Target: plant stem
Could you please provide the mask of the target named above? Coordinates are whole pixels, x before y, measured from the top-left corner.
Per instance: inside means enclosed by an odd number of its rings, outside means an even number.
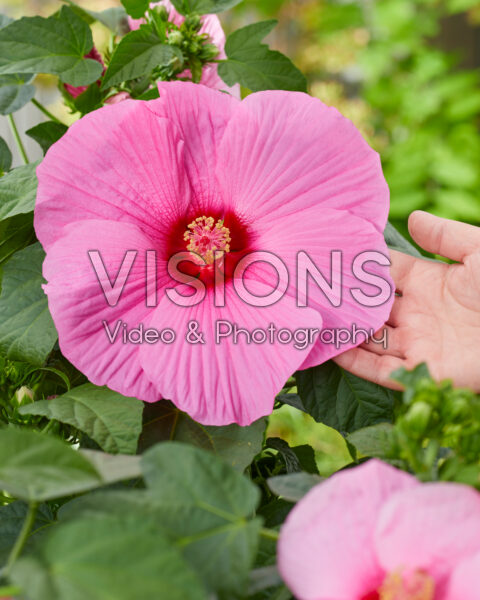
[[[14,119],[13,114],[9,114],[8,117],[9,123],[20,153],[22,157],[25,164],[29,164],[28,156],[27,155],[22,141],[19,133]]]
[[[261,536],[267,539],[275,541],[278,541],[279,537],[279,533],[276,531],[271,529],[265,528],[261,528],[260,533]]]
[[[55,419],[51,419],[47,424],[40,432],[44,434],[47,433],[51,430],[55,423]]]
[[[4,578],[8,576],[14,564],[20,555],[24,547],[35,520],[37,509],[37,503],[32,501],[29,504],[28,512],[24,522],[22,528],[10,553],[3,573]]]
[[[51,120],[57,123],[62,124],[64,124],[62,122],[49,111],[38,101],[34,98],[31,101],[39,110]]]

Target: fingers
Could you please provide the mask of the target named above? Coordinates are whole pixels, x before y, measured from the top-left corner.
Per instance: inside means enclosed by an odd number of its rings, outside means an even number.
[[[390,374],[397,369],[407,366],[406,361],[402,358],[386,355],[381,355],[370,352],[360,347],[350,350],[334,358],[333,361],[341,367],[357,376],[388,388],[399,390],[403,389],[398,383],[390,379]]]
[[[401,358],[406,358],[401,344],[402,336],[402,331],[386,325],[378,331],[366,342],[365,342],[359,346],[370,352],[380,355],[389,355]]]
[[[480,228],[456,221],[441,218],[422,211],[415,211],[410,216],[408,224],[409,230],[412,237],[422,248],[431,253],[440,255],[455,261],[461,262],[465,257],[476,250],[480,249]]]

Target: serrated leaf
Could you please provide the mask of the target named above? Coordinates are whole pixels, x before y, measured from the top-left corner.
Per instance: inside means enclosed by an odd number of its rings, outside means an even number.
[[[297,502],[302,499],[304,495],[310,491],[314,487],[323,481],[324,479],[320,476],[308,473],[301,472],[271,477],[267,481],[268,485],[272,492],[286,500],[292,502]]]
[[[16,564],[12,573],[12,580],[23,589],[31,600],[104,600],[111,598],[117,600],[137,600],[142,597],[158,600],[207,600],[207,595],[200,579],[184,561],[176,547],[166,538],[159,523],[142,515],[126,515],[76,519],[57,526],[44,537],[37,555],[20,559]]]
[[[1,429],[0,434],[0,489],[6,490],[15,497],[27,501],[42,501],[69,495],[98,487],[103,484],[101,477],[90,462],[66,443],[57,438],[32,431],[23,429]]]
[[[68,424],[85,433],[92,439],[106,452],[112,453],[135,454],[142,424],[143,403],[135,398],[126,397],[105,387],[99,387],[89,383],[73,389],[61,396],[48,400],[39,401],[20,407],[19,412],[24,415],[39,415]]]
[[[9,554],[20,532],[28,512],[28,504],[20,501],[16,501],[4,506],[0,506],[0,566],[5,564]],[[36,538],[35,532],[39,529],[43,529],[54,522],[54,517],[48,505],[43,504],[38,507],[35,520],[29,537],[27,541],[26,551],[30,545]]]
[[[156,446],[147,451],[142,458],[142,468],[147,485],[164,517],[164,526],[182,548],[186,559],[202,577],[210,589],[219,592],[237,592],[245,589],[257,549],[260,520],[253,518],[259,499],[259,490],[247,479],[212,454],[185,444],[168,442]]]
[[[172,46],[163,43],[150,25],[142,25],[138,30],[130,32],[120,42],[113,55],[103,80],[102,89],[149,74],[158,66],[167,64],[176,57],[182,59],[180,51]]]
[[[35,93],[35,87],[30,84],[33,76],[29,74],[11,74],[9,75],[0,75],[0,114],[7,115],[17,111],[33,99]]]
[[[33,226],[33,213],[22,214],[0,221],[0,268],[18,251],[35,242],[36,238]]]
[[[2,174],[10,170],[12,163],[12,154],[7,144],[4,139],[0,136],[0,176],[4,176]]]
[[[37,183],[36,171],[38,162],[22,166],[16,168],[0,179],[0,221],[16,215],[32,212],[34,208],[38,181]]]
[[[375,425],[357,430],[347,437],[348,442],[354,446],[358,454],[362,457],[367,457],[388,458],[388,454],[391,447],[391,438],[393,430],[393,426],[388,423],[383,423]]]
[[[394,396],[392,391],[375,384],[359,378],[337,366],[332,360],[316,367],[298,372],[296,376],[298,391],[305,409],[316,421],[321,422],[342,432],[352,432],[358,429],[382,422],[389,422],[393,419]]]
[[[172,0],[172,3],[176,9],[181,14],[186,15],[190,13],[203,14],[207,14],[218,13],[230,9],[238,4],[243,0]]]
[[[136,19],[142,18],[145,14],[149,7],[149,0],[120,0],[125,9],[128,14],[132,17]]]
[[[124,8],[119,6],[113,7],[100,11],[95,11],[83,8],[71,0],[62,0],[75,10],[88,23],[96,21],[104,25],[112,31],[118,34],[127,34],[130,30],[128,23],[128,16]]]
[[[172,403],[165,401],[155,403],[146,404],[144,410],[144,425],[138,448],[143,450],[161,441],[172,440],[189,443],[218,455],[226,462],[239,471],[243,471],[252,461],[262,448],[263,438],[266,427],[266,419],[261,419],[246,427],[241,427],[235,424],[217,427],[213,426],[204,426],[194,421],[186,414],[178,410]]]
[[[68,129],[66,125],[52,121],[46,121],[48,122],[41,123],[30,129],[24,132],[30,137],[36,141],[41,147],[44,153],[45,154],[52,144],[56,142],[65,134]]]
[[[10,360],[22,361],[41,366],[51,351],[57,339],[57,333],[48,309],[47,300],[42,288],[42,264],[45,256],[40,244],[36,243],[16,253],[3,267],[2,287],[0,297],[0,353]]]
[[[92,34],[87,24],[67,6],[63,6],[58,14],[47,18],[37,17],[25,17],[12,23],[0,30],[0,74],[31,73],[49,73],[60,76],[63,82],[76,86],[87,85],[98,79],[102,73],[102,64],[92,59],[85,59],[84,56],[89,53],[93,46]]]
[[[306,80],[304,76],[293,64],[288,58],[279,52],[270,50],[267,45],[260,43],[273,28],[278,21],[271,20],[249,25],[236,31],[229,36],[226,43],[225,50],[228,60],[219,63],[218,72],[227,85],[232,86],[237,82],[253,91],[277,89],[296,91],[306,91]]]

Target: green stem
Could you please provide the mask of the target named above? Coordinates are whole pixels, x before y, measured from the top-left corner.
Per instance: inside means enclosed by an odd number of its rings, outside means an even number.
[[[55,423],[55,419],[53,419],[48,422],[48,423],[41,431],[43,434],[47,433],[51,430]]]
[[[265,528],[261,528],[260,533],[261,536],[267,539],[275,541],[278,541],[279,537],[279,533],[276,531],[271,529]]]
[[[19,133],[14,119],[13,114],[9,114],[8,117],[9,123],[20,153],[22,157],[25,164],[29,164],[28,156],[27,155],[22,141]]]
[[[37,509],[37,503],[32,501],[29,504],[28,512],[22,528],[10,553],[3,573],[4,578],[8,576],[14,564],[20,555],[25,545],[35,520]]]
[[[34,98],[31,101],[39,110],[51,120],[57,123],[62,124],[64,124],[62,122],[49,111],[38,101]]]

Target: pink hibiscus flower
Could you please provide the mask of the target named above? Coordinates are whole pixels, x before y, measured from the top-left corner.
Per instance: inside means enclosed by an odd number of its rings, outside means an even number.
[[[353,340],[339,348],[318,340],[303,348],[284,341],[217,337],[217,321],[228,321],[250,330],[270,327],[291,329],[358,326],[377,330],[388,317],[393,297],[376,306],[361,306],[349,291],[356,287],[371,295],[378,289],[353,277],[351,267],[354,257],[365,250],[388,253],[382,234],[388,211],[388,191],[377,154],[371,150],[354,126],[334,109],[303,93],[276,91],[254,93],[241,102],[229,95],[189,82],[160,83],[160,98],[147,102],[129,100],[92,112],[74,124],[60,141],[52,146],[37,170],[39,183],[35,213],[35,230],[47,254],[44,269],[49,306],[58,331],[62,353],[94,383],[150,402],[166,397],[201,423],[217,425],[234,422],[245,425],[272,411],[275,396],[295,369],[322,362],[364,340]],[[274,305],[252,306],[238,295],[239,261],[251,251],[271,252],[281,259],[291,278],[284,283],[287,291]],[[319,287],[310,281],[307,307],[296,307],[296,254],[303,250],[328,278],[331,249],[343,252],[341,288],[337,292],[341,305],[334,307]],[[166,262],[178,252],[195,252],[201,263],[188,266],[204,287],[205,299],[194,306],[179,306],[170,296],[187,288],[170,277]],[[257,263],[243,273],[249,293],[261,297],[277,287],[277,276],[269,264]],[[178,337],[173,343],[123,343],[123,329],[140,325],[158,330],[173,329]],[[224,273],[225,306],[215,306],[219,287],[214,285],[216,268]],[[190,323],[197,322],[205,343],[190,343],[184,338]],[[87,253],[96,250],[104,263],[96,271],[107,294],[102,290]],[[377,265],[368,270],[381,273],[391,287],[387,267]],[[115,281],[115,288],[124,285],[119,300],[108,291]],[[135,260],[130,269],[123,266],[129,250]],[[211,250],[224,251],[222,261],[213,261]],[[156,274],[152,272],[152,250],[156,251]],[[113,329],[120,319],[120,332],[115,338]]]
[[[78,86],[76,87],[69,84],[64,84],[64,88],[69,95],[75,99],[87,90],[89,86]],[[83,58],[96,60],[98,62],[103,66],[104,66],[103,60],[100,54],[94,45],[92,49],[87,55]],[[97,81],[98,85],[100,85],[100,81]]]
[[[298,600],[480,600],[478,577],[480,565],[480,494],[471,487],[450,483],[420,483],[414,477],[377,460],[371,460],[364,465],[338,473],[309,492],[290,513],[281,531],[278,547],[278,565],[283,578]]]
[[[215,60],[221,60],[226,59],[225,49],[226,38],[218,16],[214,14],[210,14],[201,16],[202,26],[199,31],[200,35],[205,33],[210,36],[210,43],[212,43],[220,50]],[[227,86],[219,76],[217,64],[211,63],[204,67],[200,83],[210,88],[227,91],[240,100],[240,86],[236,85],[232,87]],[[173,23],[179,27],[184,21],[185,17],[177,12],[170,0],[163,0],[159,2],[152,3],[151,6],[164,6],[169,14],[169,21]],[[145,22],[143,19],[133,19],[129,17],[129,25],[131,30],[135,30],[139,28],[141,24]],[[179,76],[190,77],[190,73],[186,71]]]

